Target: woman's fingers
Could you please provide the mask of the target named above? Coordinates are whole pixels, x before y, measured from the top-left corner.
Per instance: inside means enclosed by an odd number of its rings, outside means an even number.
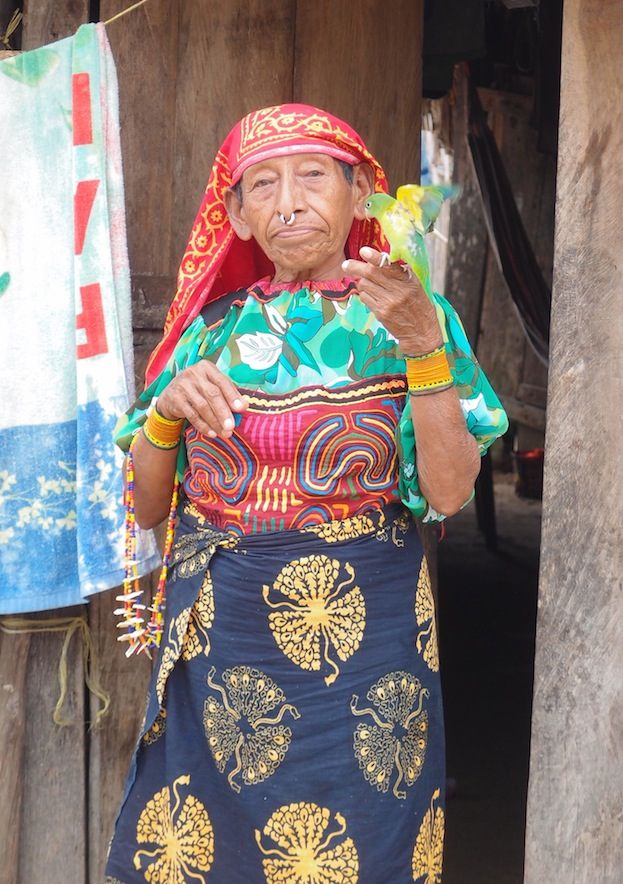
[[[364,246],[360,250],[360,254],[364,261],[370,264],[381,267],[384,263],[384,254],[387,260],[388,255],[371,247]]]
[[[385,293],[391,297],[395,296],[396,291],[403,288],[406,277],[400,264],[394,264],[383,266],[379,264],[352,260],[347,261],[342,265],[346,274],[359,280],[359,289],[363,288],[369,291],[375,290],[378,295]],[[382,254],[371,249],[377,257]]]
[[[212,413],[216,426],[211,427],[218,435],[230,436],[233,431],[235,424],[234,411],[239,413],[247,409],[248,402],[243,398],[231,380],[211,363],[206,361],[200,364],[200,375],[197,379],[197,388]]]
[[[184,417],[200,432],[211,437],[219,436],[228,437],[232,434],[235,424],[234,412],[244,412],[248,406],[246,398],[241,396],[234,384],[217,368],[210,362],[205,360],[185,370],[175,377],[159,398],[158,403],[159,409],[165,417]]]
[[[205,360],[197,364],[198,372],[204,376],[207,383],[211,383],[219,389],[220,393],[228,405],[231,411],[240,412],[246,410],[248,404],[240,394],[238,390],[228,377],[224,374],[212,363],[207,360]]]
[[[393,265],[386,265],[387,256],[383,259],[384,253],[377,250],[371,247],[361,247],[360,254],[363,260],[351,259],[344,261],[342,265],[343,270],[350,275],[357,276],[364,275],[368,273],[372,267],[382,267],[385,262],[386,268]]]
[[[182,405],[186,419],[201,433],[212,438],[218,435],[225,435],[226,431],[221,420],[218,419],[213,410],[210,403],[197,391],[185,391],[186,398]]]

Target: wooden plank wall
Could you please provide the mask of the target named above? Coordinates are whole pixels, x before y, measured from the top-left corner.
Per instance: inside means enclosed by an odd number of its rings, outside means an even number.
[[[107,28],[119,76],[123,158],[134,313],[137,376],[141,378],[146,357],[156,341],[175,285],[175,275],[217,148],[231,126],[247,111],[263,106],[293,100],[319,104],[353,122],[385,165],[393,185],[419,179],[421,0],[361,0],[355,16],[351,0],[222,0],[217,5],[198,0],[152,0]],[[83,662],[77,640],[69,653],[68,712],[74,723],[63,730],[51,720],[58,689],[57,670],[63,635],[0,636],[0,842],[3,846],[0,884],[29,884],[42,881],[99,884],[124,779],[143,710],[149,667],[146,660],[127,661],[117,643],[112,614],[114,590],[93,598],[87,615],[102,666],[101,681],[112,695],[111,713],[98,730],[87,730],[96,709],[85,696]],[[23,48],[34,48],[72,33],[88,16],[88,0],[26,0]],[[100,16],[103,21],[128,6],[130,0],[100,0]],[[428,539],[433,570],[435,545]]]
[[[462,69],[457,69],[454,87],[454,105],[452,114],[455,179],[463,185],[463,195],[452,211],[445,288],[463,320],[470,340],[477,341],[478,357],[503,401],[511,418],[524,426],[520,434],[526,448],[543,441],[547,379],[547,369],[535,355],[522,330],[513,304],[489,243],[483,217],[481,200],[467,141],[467,79]],[[551,283],[552,273],[556,158],[537,152],[537,133],[531,124],[532,99],[524,96],[482,89],[480,95],[505,166],[526,231],[546,280]]]
[[[488,238],[483,215],[481,198],[468,146],[468,81],[463,66],[456,66],[453,86],[454,102],[451,113],[451,143],[454,165],[453,180],[463,188],[460,200],[452,207],[450,218],[450,232],[447,255],[445,291],[460,315],[469,340],[475,345],[477,341],[484,281],[484,274],[488,253]]]
[[[533,101],[530,97],[482,89],[480,95],[509,177],[523,223],[546,281],[551,285],[552,277],[556,158],[537,151],[537,132],[531,124]],[[524,422],[531,419],[531,414],[518,408],[518,403],[523,402],[543,412],[533,422],[539,424],[532,429],[541,431],[541,445],[545,421],[545,400],[547,385],[547,369],[535,355],[520,326],[515,307],[510,297],[492,249],[488,249],[479,340],[479,356],[491,374],[511,418]]]
[[[621,43],[623,36],[623,4],[598,0],[566,0],[564,7],[561,104],[551,354],[545,470],[543,526],[526,847],[525,884],[559,881],[571,884],[620,884],[623,873],[623,528],[623,438],[621,412],[623,398],[623,243],[621,236],[623,129]]]
[[[383,4],[375,0],[361,0],[356,4],[343,0],[304,0],[297,4],[296,35],[293,90],[294,100],[324,106],[354,125],[385,169],[392,189],[406,182],[419,181],[421,110],[421,3],[389,0]]]

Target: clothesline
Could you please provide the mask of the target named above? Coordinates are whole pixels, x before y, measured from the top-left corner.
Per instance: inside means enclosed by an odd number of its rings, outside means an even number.
[[[7,51],[11,51],[10,38],[21,22],[23,18],[23,13],[17,8],[13,13],[4,33],[0,38],[0,42]],[[140,0],[104,21],[104,25],[108,25],[145,4],[148,0]]]
[[[103,22],[106,26],[110,24],[128,13],[136,9],[148,1],[146,0],[139,0],[137,2],[113,16],[109,19]]]

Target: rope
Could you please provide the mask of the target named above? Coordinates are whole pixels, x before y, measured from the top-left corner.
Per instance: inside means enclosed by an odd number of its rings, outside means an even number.
[[[129,7],[123,10],[104,22],[105,25],[108,25],[147,2],[147,0],[139,0],[139,2],[135,3]]]
[[[0,39],[0,43],[4,45],[6,50],[10,51],[11,49],[9,38],[19,25],[23,17],[23,13],[17,8],[13,13],[13,14],[8,24],[4,34]]]
[[[9,634],[28,634],[66,632],[58,666],[60,694],[52,716],[55,723],[63,727],[72,724],[71,720],[64,718],[62,714],[67,695],[68,667],[68,656],[71,640],[76,632],[80,632],[82,639],[82,653],[86,685],[91,693],[101,702],[95,716],[95,721],[91,723],[91,727],[96,727],[107,714],[111,703],[110,694],[100,685],[98,672],[99,664],[91,632],[85,618],[80,617],[53,618],[40,620],[27,618],[12,617],[0,619],[0,631]]]

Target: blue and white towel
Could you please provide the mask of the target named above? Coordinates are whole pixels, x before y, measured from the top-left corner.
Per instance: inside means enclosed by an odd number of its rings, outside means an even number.
[[[133,398],[133,372],[130,291],[124,210],[116,72],[103,25],[83,25],[73,37],[0,61],[0,163],[4,171],[0,185],[0,613],[27,612],[81,603],[91,594],[119,584],[123,578],[124,547],[121,458],[111,438],[116,419]],[[141,574],[158,567],[159,557],[153,535],[141,532],[138,551]]]

